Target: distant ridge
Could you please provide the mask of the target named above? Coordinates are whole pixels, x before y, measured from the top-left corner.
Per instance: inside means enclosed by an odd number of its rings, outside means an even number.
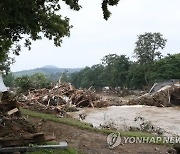
[[[47,65],[42,67],[40,68],[58,68],[58,67],[51,65]]]
[[[41,73],[45,75],[49,75],[58,73],[62,73],[66,71],[67,69],[68,73],[71,73],[78,72],[82,69],[84,68],[59,68],[55,66],[49,65],[46,66],[44,66],[40,68],[38,68],[26,70],[14,72],[13,73],[14,76],[17,77],[24,75],[26,75],[30,76],[36,73]]]

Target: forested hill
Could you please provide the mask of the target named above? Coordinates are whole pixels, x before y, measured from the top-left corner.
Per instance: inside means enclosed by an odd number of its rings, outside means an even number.
[[[41,73],[45,75],[55,74],[58,73],[62,73],[66,71],[68,71],[68,73],[80,72],[79,71],[83,68],[59,68],[55,66],[51,66],[50,65],[46,66],[43,67],[39,68],[38,68],[27,70],[20,71],[16,72],[13,72],[13,75],[17,77],[24,75],[26,75],[30,76],[36,73]]]
[[[138,61],[134,62],[129,60],[129,58],[124,55],[120,55],[112,54],[106,55],[99,64],[94,65],[91,67],[87,67],[83,69],[79,72],[71,74],[71,83],[77,87],[86,88],[93,86],[97,89],[102,89],[102,87],[108,86],[113,88],[118,87],[124,88],[124,87],[132,89],[147,89],[149,88],[156,82],[166,81],[172,79],[180,79],[180,53],[178,54],[168,55],[166,56],[148,63],[138,63]]]

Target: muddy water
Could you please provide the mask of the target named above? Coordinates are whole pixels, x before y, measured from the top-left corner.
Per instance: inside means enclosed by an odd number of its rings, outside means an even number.
[[[93,124],[94,127],[98,127],[101,125],[110,124],[114,123],[113,124],[117,129],[122,130],[126,130],[130,126],[134,127],[138,127],[139,123],[134,121],[135,118],[139,116],[144,118],[146,122],[147,121],[151,121],[152,124],[157,127],[161,128],[170,134],[173,134],[180,135],[180,107],[159,108],[157,107],[149,106],[135,105],[133,106],[113,106],[106,108],[96,109],[90,108],[80,109],[80,111],[72,113],[70,113],[72,117],[79,119],[79,114],[83,114],[87,115],[84,121]]]

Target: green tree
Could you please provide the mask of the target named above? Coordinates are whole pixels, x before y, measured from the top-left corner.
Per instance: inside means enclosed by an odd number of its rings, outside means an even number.
[[[74,86],[79,88],[80,87],[80,83],[79,76],[80,72],[75,72],[71,74],[70,77],[70,81]]]
[[[9,57],[8,53],[10,52],[5,53],[1,52],[0,53],[0,70],[4,70],[6,73],[7,75],[9,73],[10,69],[10,65],[14,63],[14,58]]]
[[[27,76],[27,75],[19,77],[18,76],[15,80],[15,84],[18,88],[19,87],[20,92],[25,92],[29,90],[29,89],[33,89],[33,88],[37,89],[44,88],[48,88],[50,86],[50,82],[46,77],[45,75],[40,73],[37,73],[31,76]]]
[[[129,58],[128,59],[125,55],[121,55],[119,56],[115,54],[108,54],[110,55],[106,55],[102,60],[101,64],[94,65],[91,67],[87,67],[79,72],[71,75],[71,80],[72,84],[78,87],[87,88],[88,88],[91,86],[92,86],[97,89],[100,89],[105,86],[116,87],[124,87],[127,85],[127,81],[128,71],[130,65]]]
[[[173,55],[168,55],[164,58],[158,61],[157,61],[154,63],[150,73],[151,80],[153,81],[157,80],[172,79],[180,79],[180,54],[175,54]]]
[[[102,60],[102,63],[105,67],[105,71],[106,77],[105,75],[106,80],[106,84],[109,86],[114,87],[122,87],[122,88],[126,86],[127,84],[127,79],[129,67],[130,65],[129,58],[128,58],[124,55],[119,55],[121,56],[114,54],[108,54],[110,55],[106,55]]]
[[[129,88],[136,89],[143,89],[146,84],[146,82],[144,76],[144,70],[143,72],[144,68],[143,69],[144,65],[141,65],[136,62],[135,62],[133,63],[132,63],[129,69],[128,74],[128,79],[127,84]]]
[[[160,52],[159,49],[163,49],[165,47],[167,39],[163,38],[162,34],[158,33],[153,33],[149,32],[138,36],[138,39],[136,43],[135,42],[136,46],[134,52],[137,59],[137,62],[141,65],[144,65],[142,66],[141,66],[142,70],[141,70],[144,74],[144,79],[146,84],[149,85],[150,83],[149,78],[149,74],[151,67],[150,67],[152,64],[156,59],[160,59],[162,57]]]
[[[37,73],[35,74],[31,76],[30,75],[31,88],[37,88],[35,89],[43,88],[47,88],[50,84],[50,82],[45,75],[40,73]]]
[[[91,77],[93,76],[92,71],[90,67],[86,67],[82,70],[81,70],[79,75],[80,75],[78,80],[80,81],[79,86],[79,87],[83,88],[87,88],[91,86],[92,86],[92,81]]]
[[[147,78],[148,76],[149,85],[151,85],[155,82],[157,82],[169,79],[180,79],[180,54],[176,54],[172,55],[167,55],[167,56],[152,63],[148,65],[150,69],[148,70],[150,71],[146,72]],[[140,64],[136,62],[132,64],[131,65],[128,75],[128,87],[135,89],[144,89],[147,85],[144,76],[144,70],[146,66],[144,65],[140,65]]]
[[[24,40],[24,45],[30,49],[32,40],[35,41],[42,38],[42,36],[54,41],[55,46],[60,46],[62,42],[62,38],[66,36],[70,36],[70,28],[72,27],[69,23],[69,18],[65,17],[65,18],[62,17],[59,10],[61,9],[60,4],[61,0],[5,0],[0,3],[0,43],[0,62],[6,61],[9,57],[7,56],[11,50],[14,54],[19,55],[21,48],[20,41]],[[108,19],[111,14],[108,9],[108,5],[117,5],[120,0],[103,0],[102,4],[102,8],[104,16],[104,19]],[[70,9],[78,11],[82,7],[78,4],[78,0],[63,0],[70,8]]]
[[[75,86],[79,88],[87,88],[91,86],[92,86],[92,76],[93,78],[92,69],[89,67],[85,67],[84,69],[79,72],[75,73],[72,73],[70,78],[70,82]]]
[[[68,78],[67,74],[68,72],[66,69],[62,74],[60,78],[60,80],[62,83],[67,82],[68,82]]]
[[[137,59],[140,64],[146,64],[154,62],[156,58],[161,58],[161,51],[160,53],[159,49],[163,49],[165,47],[167,39],[163,38],[162,34],[158,33],[153,33],[149,32],[138,36],[138,39],[136,43],[135,42],[136,46],[134,52]]]
[[[17,77],[15,80],[15,84],[19,89],[20,87],[19,91],[22,92],[28,91],[32,86],[31,81],[29,76],[23,76],[21,77]]]
[[[11,73],[9,73],[3,76],[3,80],[6,86],[9,87],[14,87],[15,82],[15,78],[13,74]]]

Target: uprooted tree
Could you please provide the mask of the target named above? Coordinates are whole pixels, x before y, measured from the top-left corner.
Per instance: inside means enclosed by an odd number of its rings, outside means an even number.
[[[60,46],[62,42],[62,38],[66,36],[70,36],[70,28],[72,27],[69,23],[69,18],[65,17],[64,19],[59,12],[60,8],[61,10],[60,0],[30,0],[26,1],[22,0],[4,0],[6,1],[1,1],[0,6],[0,17],[1,15],[0,22],[0,63],[6,62],[9,58],[9,53],[11,50],[14,54],[19,55],[21,48],[20,41],[24,40],[24,45],[30,49],[31,44],[32,40],[35,41],[42,38],[42,36],[54,41],[55,46]],[[119,0],[102,0],[102,8],[105,21],[109,18],[111,13],[108,9],[108,5],[114,6],[118,4]],[[78,11],[82,7],[78,4],[78,0],[61,0],[64,2],[70,7],[70,9]]]

